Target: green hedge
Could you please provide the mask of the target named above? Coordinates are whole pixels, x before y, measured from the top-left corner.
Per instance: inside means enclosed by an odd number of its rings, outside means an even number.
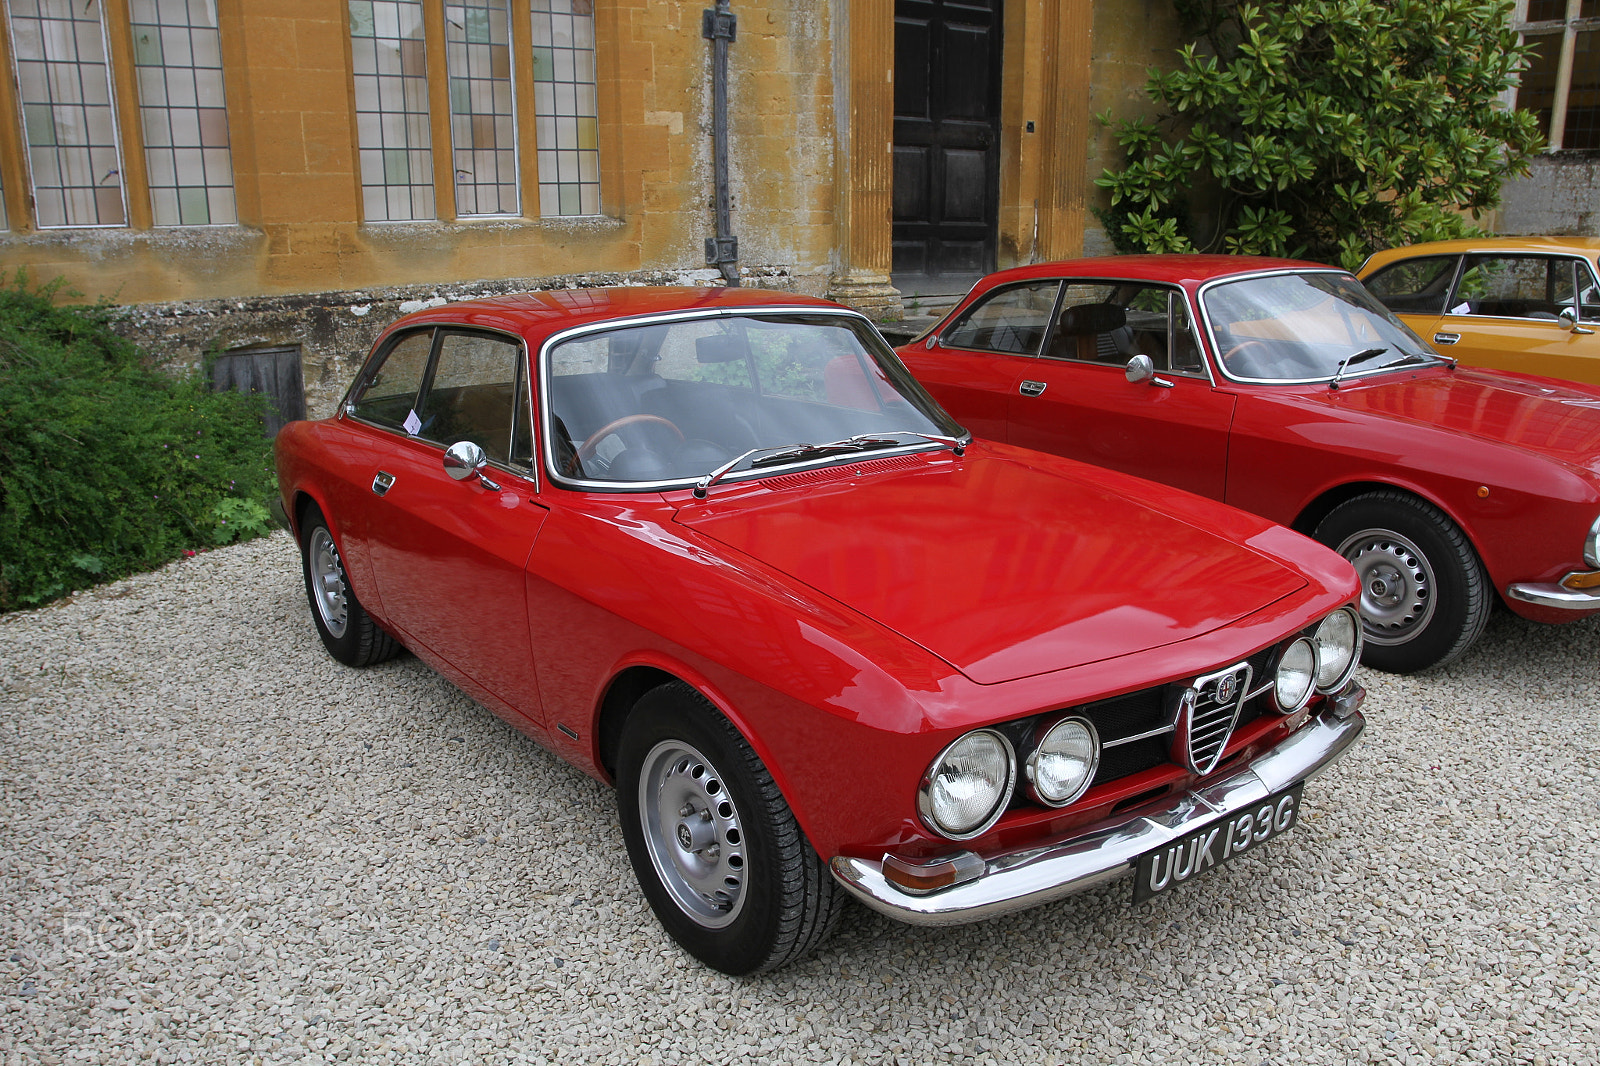
[[[35,606],[83,587],[156,567],[189,551],[259,535],[271,527],[266,507],[273,485],[270,442],[262,435],[260,398],[210,391],[197,375],[179,379],[151,368],[138,348],[111,331],[109,307],[57,307],[54,286],[32,290],[21,273],[0,292],[0,611]]]

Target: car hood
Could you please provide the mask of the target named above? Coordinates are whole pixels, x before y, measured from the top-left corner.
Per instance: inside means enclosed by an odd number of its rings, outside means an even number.
[[[1118,492],[1146,484],[1076,463],[970,453],[965,459],[934,463],[919,455],[770,478],[682,508],[676,521],[845,605],[938,656],[977,683],[991,684],[1168,645],[1227,625],[1306,586],[1306,579],[1279,560]]]
[[[1324,400],[1335,407],[1437,427],[1445,430],[1540,453],[1582,467],[1595,469],[1600,456],[1600,390],[1550,379],[1460,368],[1422,371],[1397,377],[1375,377],[1357,387],[1325,391]]]

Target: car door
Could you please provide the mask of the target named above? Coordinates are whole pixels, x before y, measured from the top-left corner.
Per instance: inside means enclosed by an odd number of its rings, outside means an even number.
[[[1450,299],[1432,334],[1424,334],[1439,350],[1455,356],[1468,365],[1490,367],[1577,381],[1600,382],[1600,332],[1593,331],[1600,314],[1593,271],[1587,261],[1577,257],[1502,253],[1467,254]],[[1564,309],[1588,322],[1573,330],[1559,320]]]
[[[1009,397],[1026,368],[1036,363],[1047,333],[1062,283],[1057,278],[1024,282],[995,289],[969,308],[937,337],[901,350],[902,357],[921,383],[963,426],[977,436],[1000,441],[1008,441]]]
[[[526,599],[526,564],[547,511],[539,500],[532,457],[527,359],[520,339],[495,333],[441,327],[433,339],[431,368],[417,399],[403,417],[401,436],[372,475],[365,539],[383,611],[413,647],[426,650],[444,672],[478,698],[540,723]],[[444,448],[463,439],[480,445],[490,463],[478,474],[457,481],[444,469]]]
[[[1066,280],[1042,356],[1024,368],[1011,387],[1008,406],[1009,442],[1066,456],[1162,482],[1217,499],[1223,499],[1234,396],[1213,387],[1197,345],[1185,296],[1180,289],[1145,282]],[[1126,370],[1134,356],[1148,357],[1155,376],[1132,382]]]

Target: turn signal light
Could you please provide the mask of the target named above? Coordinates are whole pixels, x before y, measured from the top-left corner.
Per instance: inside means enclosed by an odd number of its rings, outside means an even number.
[[[985,870],[985,862],[973,852],[960,852],[946,859],[926,864],[913,864],[891,854],[885,854],[883,860],[883,874],[887,881],[908,894],[925,895],[977,878]]]
[[[1561,582],[1562,586],[1573,590],[1586,589],[1600,587],[1600,570],[1590,572],[1577,572],[1567,575]]]

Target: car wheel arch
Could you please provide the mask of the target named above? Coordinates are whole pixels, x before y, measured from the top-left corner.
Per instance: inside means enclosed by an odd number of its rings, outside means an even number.
[[[1375,492],[1386,491],[1406,494],[1438,510],[1456,526],[1477,554],[1480,562],[1488,570],[1488,563],[1472,527],[1446,501],[1411,484],[1394,481],[1369,480],[1348,482],[1325,490],[1305,505],[1289,525],[1297,532],[1310,537],[1322,521],[1337,508],[1352,499]]]

